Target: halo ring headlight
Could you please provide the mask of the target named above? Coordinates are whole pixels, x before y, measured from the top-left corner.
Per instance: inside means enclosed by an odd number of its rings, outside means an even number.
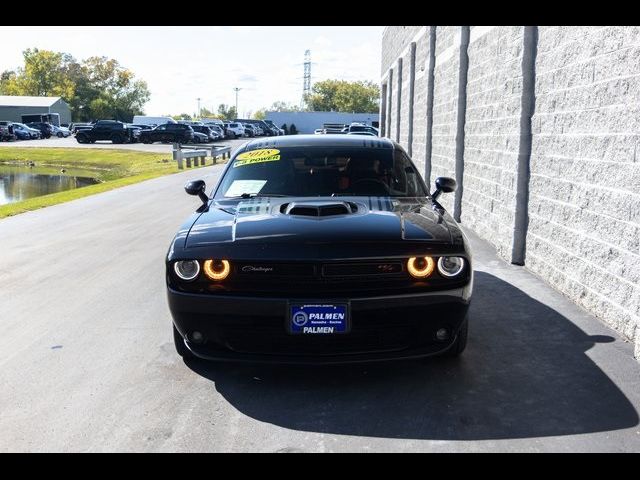
[[[187,281],[191,281],[195,279],[199,275],[200,271],[200,263],[196,260],[184,260],[182,261],[178,261],[174,263],[174,271],[178,277],[182,280]]]
[[[220,281],[226,279],[230,272],[230,265],[229,261],[225,260],[206,260],[204,263],[204,272],[207,277],[212,280],[216,281]]]
[[[437,264],[439,273],[443,276],[447,278],[452,278],[457,276],[464,270],[465,264],[465,259],[462,257],[450,256],[452,257],[440,257]]]
[[[435,264],[434,260],[430,257],[410,257],[407,262],[407,268],[409,272],[412,277],[421,279],[429,277],[433,272],[435,268]]]

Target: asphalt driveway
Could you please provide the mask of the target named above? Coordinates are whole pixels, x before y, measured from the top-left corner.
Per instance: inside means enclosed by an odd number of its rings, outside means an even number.
[[[181,190],[186,181],[200,176],[212,185],[223,167],[213,166],[164,177],[0,221],[0,451],[578,451],[639,451],[640,366],[632,356],[633,346],[524,269],[501,262],[490,247],[471,233],[476,271],[475,297],[472,303],[469,346],[462,358],[342,367],[273,367],[184,361],[174,353],[170,319],[164,291],[164,255],[178,226],[199,204]]]

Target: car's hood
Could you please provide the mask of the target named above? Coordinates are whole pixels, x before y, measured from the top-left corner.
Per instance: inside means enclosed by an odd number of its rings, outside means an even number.
[[[257,198],[234,202],[212,202],[210,208],[199,216],[190,230],[185,243],[185,248],[210,247],[258,248],[283,250],[289,248],[298,249],[304,246],[330,246],[338,250],[341,246],[358,244],[366,250],[366,245],[384,247],[406,245],[451,244],[450,219],[447,214],[434,208],[430,200],[425,198],[353,197],[327,197],[323,198]],[[312,206],[322,202],[350,202],[358,205],[355,213],[332,216],[316,217],[285,214],[286,206],[294,202]]]

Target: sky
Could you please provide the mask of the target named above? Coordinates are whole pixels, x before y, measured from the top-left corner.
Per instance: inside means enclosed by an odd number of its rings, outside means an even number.
[[[241,88],[238,94],[238,109],[243,116],[278,101],[299,104],[302,96],[304,52],[311,49],[311,83],[325,79],[364,80],[379,82],[382,26],[294,26],[120,27],[99,26],[95,27],[4,27],[0,29],[7,40],[0,51],[0,71],[22,67],[22,50],[34,47],[69,53],[79,60],[92,56],[106,56],[117,60],[147,82],[152,97],[145,107],[145,114],[152,115],[192,113],[197,111],[197,97],[201,97],[201,106],[216,110],[219,104],[235,105],[235,87]]]

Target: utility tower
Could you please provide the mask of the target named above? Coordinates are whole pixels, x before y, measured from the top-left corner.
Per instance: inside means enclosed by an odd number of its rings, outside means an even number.
[[[304,70],[303,85],[303,94],[301,104],[302,109],[307,105],[305,99],[307,94],[311,93],[311,52],[308,48],[305,52]]]

